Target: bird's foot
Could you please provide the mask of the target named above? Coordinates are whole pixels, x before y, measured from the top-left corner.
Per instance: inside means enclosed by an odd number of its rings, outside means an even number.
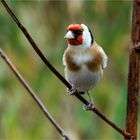
[[[75,85],[72,84],[72,88],[71,89],[67,89],[67,91],[69,95],[73,95],[75,92],[79,92],[78,91],[75,86]]]
[[[83,108],[83,109],[87,111],[91,111],[94,107],[94,103],[92,99],[92,98],[88,101],[88,105],[84,105]]]

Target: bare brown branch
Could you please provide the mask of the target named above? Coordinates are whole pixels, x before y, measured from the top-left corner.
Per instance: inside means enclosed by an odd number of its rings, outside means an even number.
[[[137,131],[138,113],[138,103],[140,91],[140,0],[134,0],[133,11],[132,28],[131,42],[129,66],[128,83],[128,93],[127,108],[126,125],[126,130],[131,133],[134,137],[133,139],[137,140]]]
[[[49,112],[40,100],[36,95],[35,93],[32,89],[27,82],[21,75],[12,63],[8,57],[0,47],[0,55],[10,68],[14,74],[25,88],[32,97],[37,104],[40,108],[41,110],[53,125],[57,130],[60,134],[62,136],[66,139],[64,140],[69,140],[68,136],[67,135],[64,131],[55,120],[51,115]]]
[[[17,18],[14,14],[10,8],[4,0],[1,0],[2,3],[5,8],[9,14],[16,23],[20,29],[26,37],[27,39],[30,43],[33,48],[40,57],[41,59],[49,68],[56,76],[59,80],[61,80],[62,83],[70,89],[72,88],[70,87],[72,87],[68,81],[66,81],[64,77],[52,66],[40,50],[37,46],[35,42],[34,42],[32,38],[29,34],[26,29]],[[111,121],[102,113],[95,107],[91,110],[97,115],[101,118],[112,127],[124,136],[130,138],[131,135],[124,130],[120,128],[115,124]],[[82,102],[86,105],[88,105],[88,101],[79,94],[76,92],[73,94]]]

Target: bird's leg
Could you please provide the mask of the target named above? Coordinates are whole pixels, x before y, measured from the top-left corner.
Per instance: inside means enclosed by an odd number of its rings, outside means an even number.
[[[78,91],[75,86],[76,85],[72,84],[72,88],[71,89],[67,89],[67,91],[69,95],[73,95],[73,93],[78,92]]]
[[[88,105],[84,105],[83,109],[84,107],[84,110],[92,110],[94,107],[94,103],[92,98],[88,92],[87,93],[89,97]]]

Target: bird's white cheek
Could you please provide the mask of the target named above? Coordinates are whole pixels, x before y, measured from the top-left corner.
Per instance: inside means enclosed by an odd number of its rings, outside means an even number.
[[[83,33],[83,45],[86,47],[90,47],[91,45],[91,36],[89,32],[90,31],[85,30]]]

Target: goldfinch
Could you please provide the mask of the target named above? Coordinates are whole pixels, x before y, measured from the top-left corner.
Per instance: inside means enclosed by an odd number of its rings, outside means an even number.
[[[64,37],[66,40],[67,38],[68,46],[63,55],[63,64],[65,67],[65,76],[66,80],[68,80],[72,86],[71,93],[75,91],[73,90],[77,90],[79,94],[86,93],[90,94],[87,92],[98,84],[97,83],[101,80],[101,79],[103,75],[103,68],[104,70],[107,66],[108,58],[103,49],[96,43],[92,34],[90,30],[86,25],[82,24],[72,24],[68,26],[66,35]],[[89,105],[85,108],[91,110],[94,107],[93,104],[92,98],[89,96],[90,98]]]

